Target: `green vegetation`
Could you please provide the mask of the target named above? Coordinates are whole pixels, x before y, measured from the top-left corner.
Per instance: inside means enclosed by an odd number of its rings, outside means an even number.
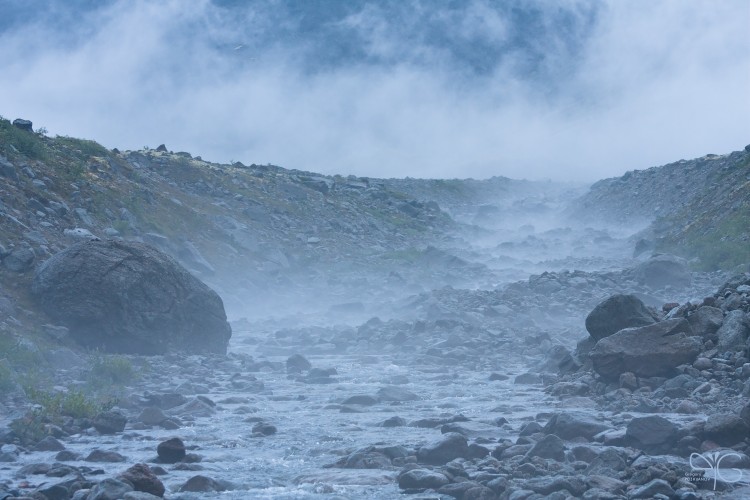
[[[107,356],[97,355],[94,359],[90,373],[90,378],[92,386],[100,388],[108,387],[112,385],[123,385],[133,381],[136,377],[136,371],[129,359],[122,356]]]
[[[13,125],[9,120],[0,117],[0,150],[7,154],[14,150],[34,160],[47,160],[49,153],[43,135],[36,133],[21,130]]]
[[[67,136],[58,136],[54,139],[56,143],[67,147],[80,154],[80,156],[86,159],[93,157],[106,157],[110,152],[103,146],[92,140],[80,139]]]

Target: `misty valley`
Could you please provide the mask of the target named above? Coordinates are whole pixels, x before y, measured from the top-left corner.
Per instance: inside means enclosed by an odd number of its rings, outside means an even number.
[[[38,133],[28,120],[0,120],[0,498],[101,500],[166,498],[381,499],[693,499],[750,497],[750,149],[676,162],[586,184],[493,177],[483,180],[332,176],[264,164],[216,163],[162,146],[134,151],[110,150],[93,141]]]

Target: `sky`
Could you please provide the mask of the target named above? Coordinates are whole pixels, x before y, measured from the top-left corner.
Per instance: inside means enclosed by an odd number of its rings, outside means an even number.
[[[29,119],[49,133],[96,140],[109,148],[138,149],[166,144],[169,150],[190,152],[211,161],[269,164],[321,173],[377,177],[484,178],[493,176],[587,182],[669,162],[742,149],[750,140],[750,3],[746,0],[559,0],[381,0],[0,0],[0,117]]]

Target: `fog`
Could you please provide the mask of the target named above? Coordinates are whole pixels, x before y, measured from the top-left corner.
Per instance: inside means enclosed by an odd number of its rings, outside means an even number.
[[[701,2],[525,2],[497,7],[493,2],[477,0],[450,7],[427,2],[365,2],[306,4],[260,1],[241,4],[203,1],[185,2],[2,2],[8,15],[0,33],[0,112],[8,118],[25,117],[54,134],[91,138],[107,146],[132,150],[164,144],[219,162],[269,163],[311,171],[383,177],[485,177],[500,175],[518,178],[588,181],[685,158],[740,149],[747,141],[750,106],[750,43],[747,33],[750,5],[745,1]]]

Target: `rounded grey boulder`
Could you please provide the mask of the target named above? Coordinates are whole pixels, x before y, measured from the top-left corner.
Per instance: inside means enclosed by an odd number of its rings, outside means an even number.
[[[633,295],[616,294],[609,297],[597,305],[586,318],[585,323],[586,328],[592,338],[598,341],[626,328],[645,326],[655,323],[655,319],[644,303],[640,299]]]
[[[193,276],[172,258],[149,246],[141,243],[120,241],[88,241],[76,244],[55,255],[40,266],[35,275],[32,285],[32,294],[43,310],[54,320],[68,327],[73,338],[83,345],[111,352],[143,354],[160,354],[175,350],[197,353],[225,353],[231,333],[221,298],[206,285]]]

